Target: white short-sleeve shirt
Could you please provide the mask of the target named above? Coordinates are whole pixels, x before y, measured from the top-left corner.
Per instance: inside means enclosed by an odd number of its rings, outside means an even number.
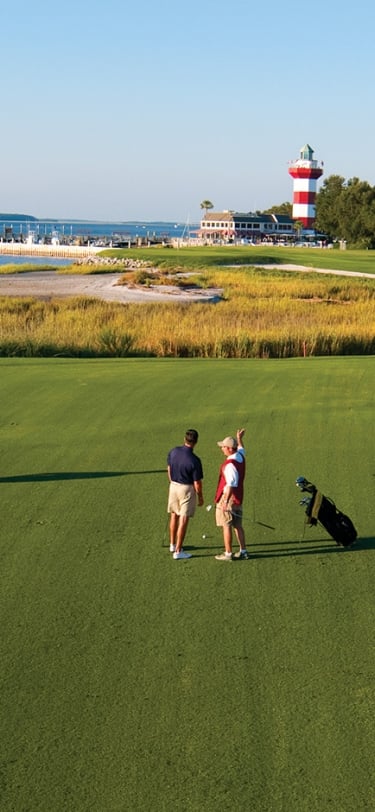
[[[237,468],[232,464],[230,464],[229,460],[236,460],[237,462],[241,462],[245,456],[245,449],[241,448],[243,449],[238,449],[235,453],[227,457],[228,463],[224,468],[224,475],[225,481],[227,486],[232,487],[237,487],[239,480],[239,476]]]

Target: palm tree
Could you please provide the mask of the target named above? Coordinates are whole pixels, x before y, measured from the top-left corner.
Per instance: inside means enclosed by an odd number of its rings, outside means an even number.
[[[304,227],[304,225],[302,221],[297,219],[294,224],[294,228],[297,233],[297,239],[299,240],[301,239],[301,235]]]
[[[200,208],[205,210],[205,214],[207,214],[207,212],[209,209],[213,209],[214,205],[213,204],[210,200],[203,200],[200,205]]]

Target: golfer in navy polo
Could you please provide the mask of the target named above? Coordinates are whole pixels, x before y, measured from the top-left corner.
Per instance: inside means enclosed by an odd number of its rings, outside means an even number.
[[[170,550],[173,554],[173,559],[188,559],[192,555],[183,550],[183,545],[190,517],[194,516],[196,505],[203,506],[203,493],[202,488],[203,472],[201,460],[193,450],[198,441],[198,432],[194,429],[188,429],[185,434],[184,444],[173,448],[169,453],[167,458],[169,485],[168,510],[170,517],[169,529],[170,533]]]

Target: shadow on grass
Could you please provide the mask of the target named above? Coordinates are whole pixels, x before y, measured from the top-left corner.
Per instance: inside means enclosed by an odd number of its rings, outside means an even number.
[[[318,555],[322,555],[336,553],[356,552],[375,549],[375,537],[363,537],[357,539],[351,546],[345,547],[338,545],[330,539],[322,538],[297,541],[275,542],[268,544],[258,543],[249,545],[250,554],[254,548],[263,547],[261,551],[255,551],[252,557],[257,558],[292,557]],[[280,549],[267,549],[270,547]]]
[[[302,541],[283,541],[267,543],[249,543],[248,550],[250,556],[249,560],[261,559],[323,555],[337,553],[356,552],[375,549],[375,537],[363,537],[357,539],[352,545],[346,548],[338,545],[331,540],[326,538],[319,538],[315,540]],[[209,550],[211,551],[199,554],[199,558],[211,557],[222,550],[222,545],[197,545],[191,544],[183,547],[194,555],[194,551]],[[260,550],[255,548],[263,548]]]
[[[258,542],[254,544],[250,544],[250,549],[261,547],[278,547],[280,550],[274,551],[263,550],[255,553],[257,558],[271,558],[276,556],[311,555],[325,553],[345,552],[349,551],[353,552],[363,550],[375,550],[375,536],[368,536],[366,537],[358,538],[348,547],[343,547],[330,539],[325,538],[311,539],[302,539],[294,541],[274,541]]]
[[[23,474],[11,476],[0,477],[0,483],[42,482],[70,480],[93,479],[137,475],[157,474],[162,473],[166,476],[166,469],[157,469],[153,470],[129,471],[104,471],[84,472],[52,472],[29,474]]]

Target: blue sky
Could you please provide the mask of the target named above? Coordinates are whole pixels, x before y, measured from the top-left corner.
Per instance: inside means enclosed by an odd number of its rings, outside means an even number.
[[[375,7],[373,0],[362,0],[347,7],[339,0],[318,0],[314,3],[238,0],[234,3],[217,0],[192,0],[186,4],[164,0],[106,0],[68,0],[55,6],[46,0],[19,1],[2,10],[0,63],[2,101],[0,211],[24,213],[42,217],[114,220],[168,220],[197,222],[201,215],[200,202],[208,197],[217,209],[247,211],[266,208],[292,198],[292,182],[288,174],[288,162],[298,157],[301,146],[308,142],[315,151],[315,159],[324,161],[324,178],[335,173],[347,178],[356,176],[375,185],[375,163],[373,155],[375,62],[373,42]]]

